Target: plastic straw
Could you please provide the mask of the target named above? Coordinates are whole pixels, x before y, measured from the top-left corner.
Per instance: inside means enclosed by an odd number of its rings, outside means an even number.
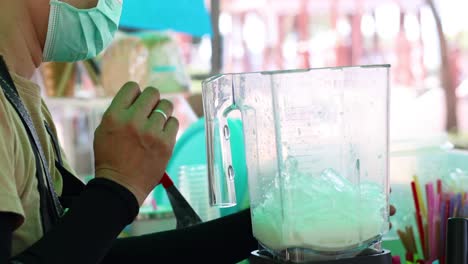
[[[415,252],[412,246],[411,238],[409,233],[408,230],[408,225],[403,232],[404,232],[405,236],[407,241],[408,247],[407,253],[409,253],[413,254]]]
[[[456,201],[456,197],[455,196],[451,196],[450,199],[449,215],[449,217],[453,217],[454,213],[455,205]]]
[[[425,237],[422,220],[421,215],[419,202],[416,185],[414,181],[411,184],[412,191],[415,204],[416,212],[415,214],[416,218],[417,226],[419,234],[422,253],[421,255],[426,255],[426,248]]]
[[[460,192],[457,196],[457,212],[456,216],[460,216],[461,211],[462,213],[463,205],[463,199],[464,195],[461,193]]]
[[[424,253],[425,259],[430,259],[430,251],[429,234],[427,222],[423,224],[423,226],[425,234],[425,255]]]
[[[433,236],[433,250],[434,248],[433,255],[433,260],[438,259],[439,255],[439,240],[440,232],[439,234],[440,226],[440,222],[439,205],[440,201],[439,200],[439,194],[435,193],[434,196],[434,201],[432,214],[433,222],[433,230],[431,231]]]
[[[408,262],[413,263],[415,261],[414,256],[411,252],[406,252],[405,259],[407,262],[408,264]]]
[[[428,236],[429,252],[429,256],[428,260],[432,261],[433,260],[434,260],[436,256],[435,239],[435,219],[434,215],[435,215],[434,201],[435,203],[433,183],[429,183],[425,185],[427,202],[428,214],[427,214]]]
[[[422,193],[419,182],[418,178],[415,174],[413,177],[416,188],[417,197],[420,207],[421,212],[424,217],[427,217],[427,213],[423,198]]]
[[[423,186],[426,193],[422,193],[419,183],[418,177],[414,175],[414,181],[410,182],[416,211],[415,214],[421,248],[420,261],[417,257],[411,258],[411,252],[417,256],[418,248],[412,225],[406,227],[405,230],[397,230],[406,251],[406,263],[425,263],[423,264],[438,263],[445,264],[445,256],[447,233],[447,222],[450,217],[468,217],[468,193],[464,192],[460,193],[456,193],[444,192],[442,180],[438,179],[433,183],[428,183]]]
[[[437,181],[437,194],[441,194],[442,192],[442,182],[439,178]]]
[[[441,258],[444,254],[445,240],[445,221],[446,223],[445,215],[446,205],[445,201],[442,201],[440,205],[439,213],[440,215],[440,220],[439,239],[439,255]]]
[[[461,198],[459,201],[459,195],[455,195],[457,196],[454,196],[454,199],[452,217],[457,217],[458,213],[458,209],[460,205],[461,201]]]
[[[400,256],[393,256],[392,259],[392,264],[401,264],[401,261]]]
[[[462,216],[466,218],[467,216],[468,218],[468,204],[465,204],[464,207],[463,211],[463,215]]]
[[[439,232],[441,224],[440,219],[437,219],[435,223],[434,234],[435,232],[435,236],[434,242],[435,246],[434,257],[435,259],[439,259],[442,255],[441,252],[440,248],[441,250],[440,232]],[[438,211],[436,210],[436,215],[440,215],[437,213]]]
[[[440,253],[440,234],[439,229],[440,231],[440,225],[441,221],[439,212],[440,208],[440,198],[441,194],[435,193],[434,197],[433,218],[434,230],[432,230],[433,234],[434,242],[433,240],[434,246],[434,260],[439,258],[440,256],[439,251]]]
[[[408,227],[407,228],[407,235],[409,236],[412,250],[413,253],[417,253],[418,251],[417,252],[416,240],[414,234],[413,228],[414,227],[410,226]]]
[[[408,240],[405,234],[402,230],[398,229],[397,232],[397,233],[400,238],[407,253],[411,252],[410,246],[409,245]]]
[[[468,217],[468,193],[464,193],[463,203],[462,208],[463,208],[462,217]]]
[[[444,224],[444,232],[443,237],[444,241],[443,248],[443,255],[442,259],[445,264],[445,260],[446,256],[445,253],[446,249],[446,245],[445,243],[447,235],[447,227],[448,221],[447,221],[449,217],[450,206],[450,202],[451,201],[447,200],[445,202],[445,207]]]

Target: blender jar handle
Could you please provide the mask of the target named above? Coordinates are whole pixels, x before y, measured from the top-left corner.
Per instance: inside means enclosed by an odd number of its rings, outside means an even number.
[[[205,117],[206,131],[208,174],[210,201],[211,206],[228,207],[236,206],[236,195],[234,178],[235,176],[231,153],[230,129],[228,123],[228,114],[235,109],[232,80],[225,76],[212,81],[203,82],[203,98]]]

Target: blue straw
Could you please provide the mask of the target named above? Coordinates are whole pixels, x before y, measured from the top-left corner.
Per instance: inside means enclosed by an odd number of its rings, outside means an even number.
[[[468,204],[465,204],[463,209],[463,213],[462,217],[468,217]]]
[[[454,210],[456,203],[457,197],[455,196],[451,196],[450,201],[449,213],[449,217],[452,217],[454,212]]]
[[[463,207],[462,209],[463,204],[462,202],[463,198],[463,194],[461,193],[460,192],[457,196],[457,216],[462,214],[462,213]]]

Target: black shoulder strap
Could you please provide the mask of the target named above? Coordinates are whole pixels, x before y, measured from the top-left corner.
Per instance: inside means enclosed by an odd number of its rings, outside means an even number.
[[[61,165],[63,166],[63,161],[61,153],[60,146],[57,139],[55,135],[50,127],[47,122],[44,121],[44,125],[49,136],[52,141],[55,152],[57,158],[57,162]]]
[[[46,159],[38,136],[30,116],[27,110],[24,106],[17,91],[13,81],[9,73],[6,65],[2,57],[0,55],[0,84],[7,99],[15,109],[19,116],[27,132],[36,160],[36,173],[38,180],[38,187],[41,198],[41,214],[44,233],[50,230],[50,228],[58,222],[63,213],[63,208],[54,189],[52,180]],[[44,178],[42,173],[46,173]]]

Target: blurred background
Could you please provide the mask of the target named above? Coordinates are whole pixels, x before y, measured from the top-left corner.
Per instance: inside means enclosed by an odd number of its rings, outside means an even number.
[[[468,17],[463,12],[468,6],[468,2],[459,0],[288,0],[165,1],[161,0],[125,4],[121,26],[121,32],[112,46],[95,61],[80,63],[76,65],[46,64],[41,71],[45,81],[47,95],[51,97],[94,98],[111,97],[124,81],[135,80],[148,85],[155,85],[167,93],[182,93],[189,96],[201,92],[201,81],[211,75],[221,73],[259,71],[369,64],[392,64],[392,138],[404,138],[424,134],[439,134],[447,132],[454,136],[453,141],[463,147],[463,134],[468,128],[467,104],[468,86],[466,79],[468,67]],[[196,112],[201,113],[195,104]]]
[[[399,217],[392,221],[397,228],[411,222],[413,207],[411,197],[397,195],[409,192],[409,183],[413,174],[418,173],[424,182],[463,167],[465,154],[461,149],[468,147],[468,49],[468,1],[457,0],[201,0],[141,0],[125,1],[120,30],[113,44],[96,59],[72,64],[60,63],[45,63],[34,77],[44,86],[44,96],[58,125],[59,137],[73,167],[85,181],[94,173],[92,153],[93,132],[112,97],[125,82],[131,80],[139,82],[142,87],[150,85],[157,87],[176,105],[176,115],[181,121],[180,137],[189,132],[204,136],[202,127],[195,131],[193,127],[199,125],[203,114],[200,94],[202,80],[216,74],[225,73],[373,64],[391,64],[391,164],[392,202],[397,203]],[[167,226],[159,225],[163,229],[172,225],[170,209],[165,208],[164,197],[156,192],[142,210],[142,219],[157,219],[167,221]],[[181,154],[186,160],[171,161],[168,171],[174,175],[186,176],[192,170],[179,164],[195,166],[197,175],[203,174],[200,167],[206,160],[194,160]],[[139,233],[156,229],[150,222],[142,221],[128,233]],[[218,217],[221,213],[206,212],[206,219]],[[203,146],[195,150],[205,155]],[[185,195],[190,196],[190,191],[185,186]],[[447,159],[448,155],[459,157]]]

